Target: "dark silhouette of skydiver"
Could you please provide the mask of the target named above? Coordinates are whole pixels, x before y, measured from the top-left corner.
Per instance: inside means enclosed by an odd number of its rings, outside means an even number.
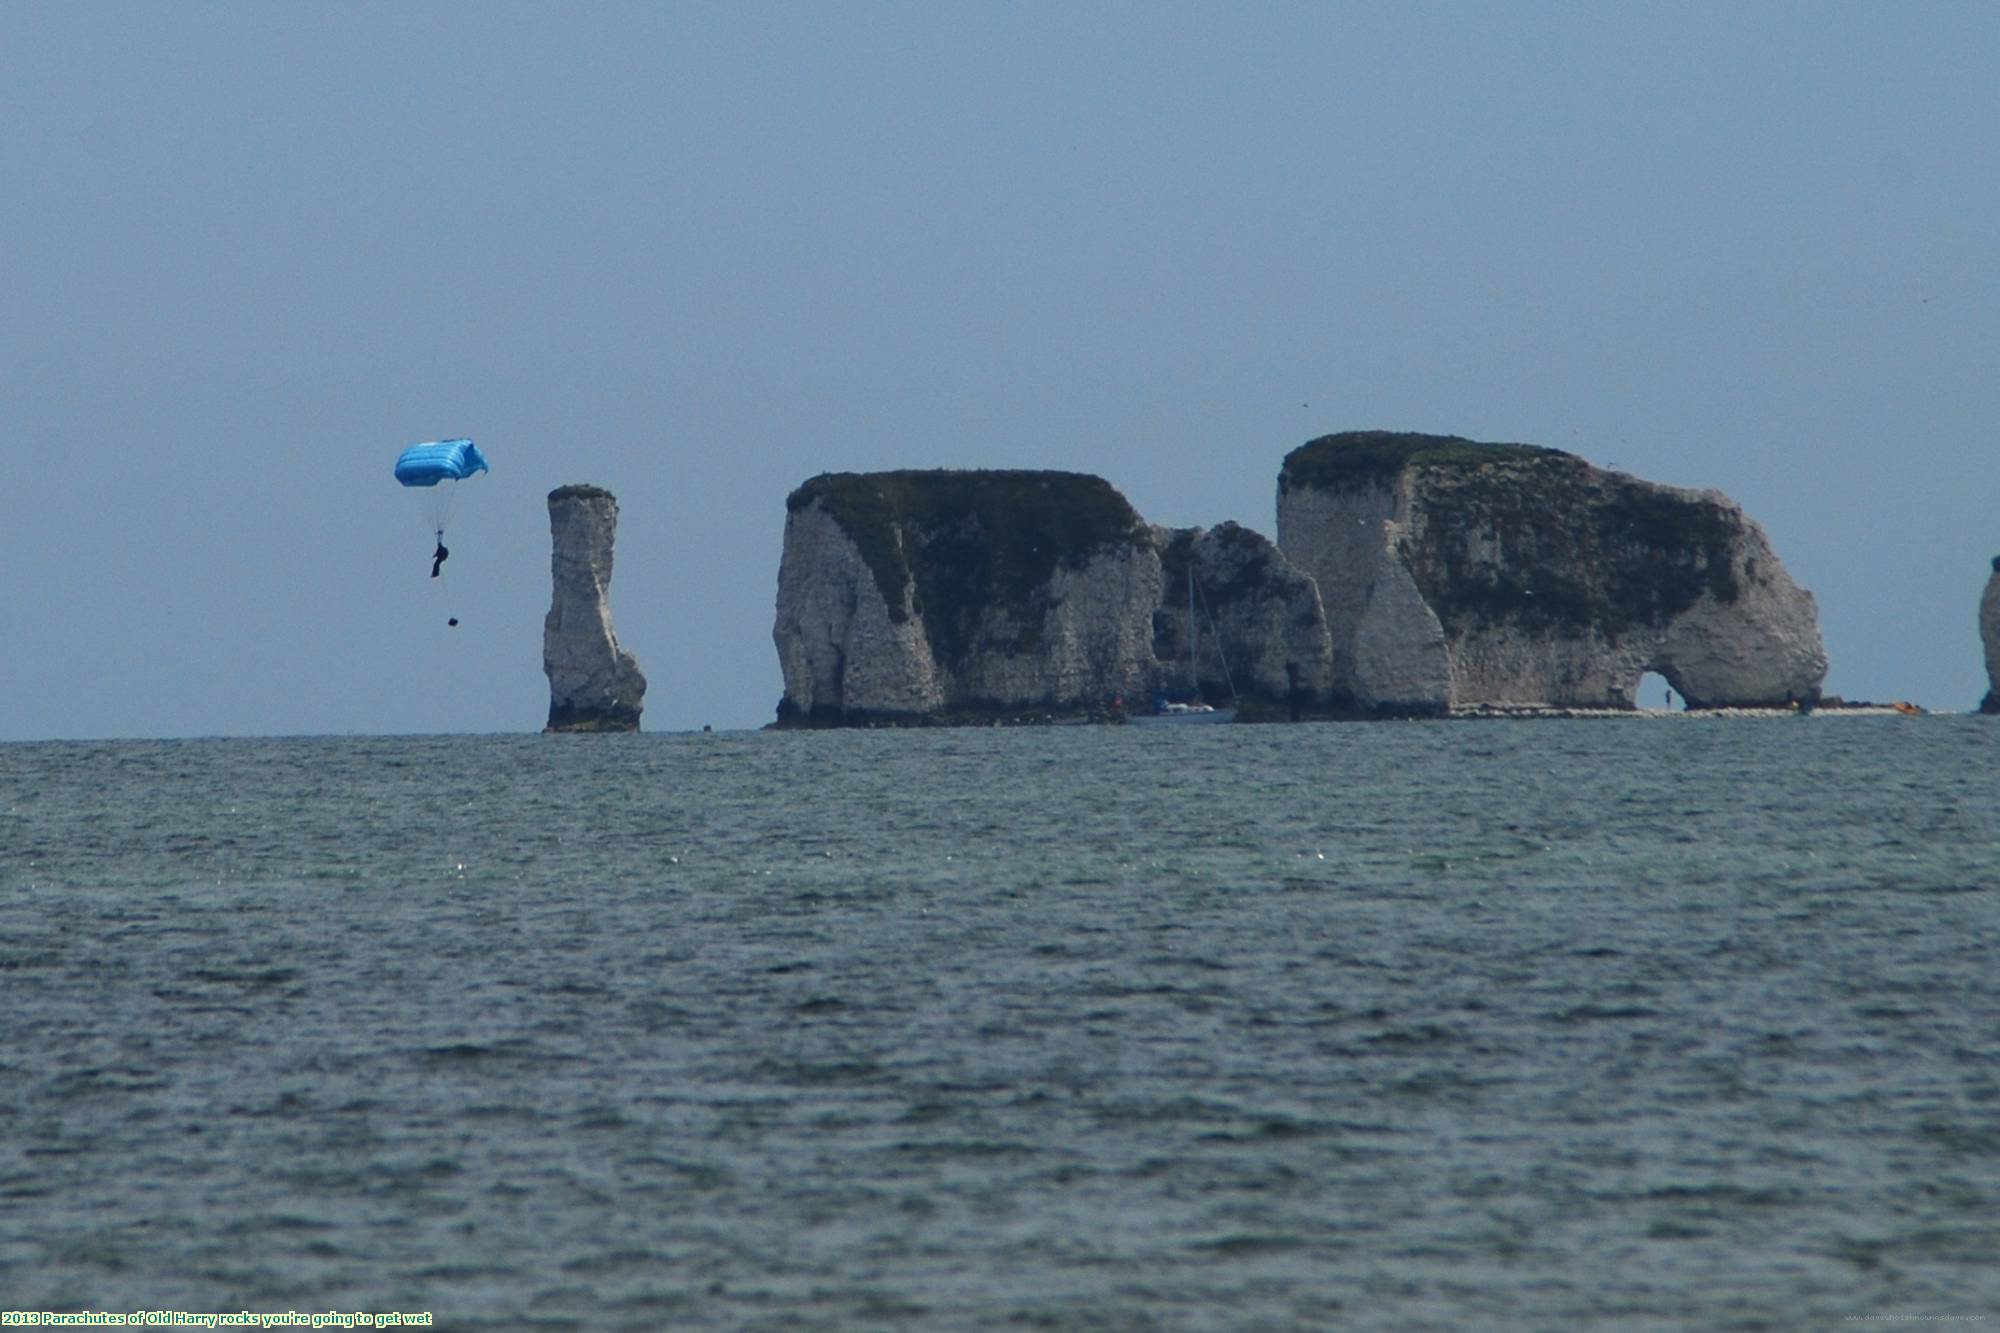
[[[442,533],[439,532],[436,549],[433,555],[433,566],[430,577],[435,578],[439,576],[442,563],[449,558],[449,552],[442,540]]]

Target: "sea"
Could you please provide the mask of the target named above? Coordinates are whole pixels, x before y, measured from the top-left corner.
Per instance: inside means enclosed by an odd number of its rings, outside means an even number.
[[[0,1317],[90,1314],[148,1326],[396,1326],[472,1329],[1783,1329],[2000,1320],[2000,721],[1819,715],[1809,717],[1439,721],[1144,729],[1108,727],[144,741],[0,744]]]

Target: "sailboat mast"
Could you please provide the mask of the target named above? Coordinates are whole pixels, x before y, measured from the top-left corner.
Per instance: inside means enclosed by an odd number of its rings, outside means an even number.
[[[1188,591],[1188,634],[1187,657],[1191,686],[1199,699],[1201,695],[1199,680],[1197,645],[1198,625],[1196,614],[1196,597],[1191,553],[1187,571]]]

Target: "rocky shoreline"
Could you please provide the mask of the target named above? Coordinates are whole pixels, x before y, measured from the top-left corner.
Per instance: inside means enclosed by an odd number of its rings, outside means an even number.
[[[1931,710],[1868,703],[1851,705],[1822,703],[1810,709],[1730,707],[1674,709],[1612,709],[1505,707],[1493,706],[1456,710],[1447,716],[1454,719],[1702,719],[1715,718],[1794,719],[1804,717],[1908,717],[1929,715]]]
[[[1295,720],[1324,723],[1458,721],[1797,719],[1804,717],[1882,717],[1955,716],[1947,711],[1869,703],[1822,705],[1809,709],[1731,707],[1678,709],[1547,707],[1527,705],[1469,707],[1435,714],[1331,713]],[[794,720],[767,724],[765,729],[863,729],[880,730],[979,727],[1049,727],[1123,725],[1126,717],[1112,712],[1066,713],[1020,711],[968,712],[923,716],[895,715],[851,717],[837,721]],[[1238,723],[1248,725],[1272,724],[1294,720],[1272,716],[1239,718]]]

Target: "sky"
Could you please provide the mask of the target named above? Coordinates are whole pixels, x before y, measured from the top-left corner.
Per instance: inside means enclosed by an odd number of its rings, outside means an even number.
[[[2000,540],[1992,431],[2000,416],[2000,5],[1973,3],[1347,3],[675,3],[7,2],[0,21],[0,739],[535,732],[547,716],[540,636],[551,593],[547,492],[570,482],[608,487],[621,503],[611,601],[618,635],[648,676],[647,731],[763,726],[783,691],[771,635],[787,493],[816,473],[911,467],[1060,468],[1105,476],[1153,523],[1275,528],[1275,479],[1287,451],[1329,431],[1386,428],[1555,446],[1658,482],[1722,489],[1763,525],[1792,576],[1817,596],[1835,694],[1969,710],[1986,689],[1976,607]],[[390,470],[408,443],[472,436],[494,465],[462,489],[443,578],[429,579],[432,532]]]

